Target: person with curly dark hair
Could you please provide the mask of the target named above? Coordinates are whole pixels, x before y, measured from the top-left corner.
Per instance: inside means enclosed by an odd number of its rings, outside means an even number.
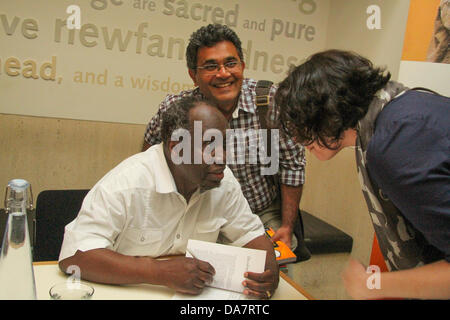
[[[450,99],[421,88],[410,89],[395,81],[390,81],[390,74],[385,69],[376,67],[367,59],[355,53],[337,50],[330,50],[314,54],[302,64],[292,69],[286,79],[281,82],[275,97],[275,123],[286,133],[302,144],[320,160],[329,160],[345,147],[355,146],[358,172],[363,192],[383,256],[389,271],[380,273],[380,287],[368,285],[373,274],[368,274],[362,264],[352,259],[343,275],[345,285],[350,295],[355,298],[401,297],[406,298],[450,298]]]
[[[305,146],[315,142],[319,145],[336,151],[342,146],[338,143],[346,130],[356,128],[358,122],[366,114],[375,93],[384,87],[390,79],[390,73],[385,74],[381,68],[374,68],[370,61],[358,55],[331,50],[314,55],[305,63],[295,68],[285,80],[281,82],[275,98],[278,106],[282,106],[280,116],[281,129],[290,135],[294,136]]]
[[[161,142],[161,116],[170,109],[173,103],[186,96],[201,96],[213,102],[229,122],[230,129],[247,133],[264,129],[265,117],[258,117],[260,107],[256,105],[258,80],[244,78],[245,62],[240,39],[234,31],[226,25],[210,24],[197,29],[191,36],[186,51],[186,57],[188,72],[196,87],[192,90],[183,91],[178,94],[169,94],[160,105],[156,114],[150,121],[145,132],[143,151]],[[257,163],[249,162],[251,149],[247,146],[234,147],[229,158],[227,153],[227,164],[241,184],[243,193],[253,212],[259,216],[267,228],[272,227],[275,231],[272,241],[281,240],[293,249],[297,256],[297,262],[309,259],[311,255],[305,244],[299,207],[305,176],[305,159],[303,146],[295,143],[285,135],[281,134],[278,143],[272,143],[271,146],[277,145],[279,152],[274,158],[278,165],[271,174],[265,174],[264,169],[268,166],[258,159]],[[273,84],[268,87],[268,100],[269,106],[274,104],[274,96],[277,86]],[[256,145],[260,153],[261,138],[257,135],[253,136],[247,135],[251,144]],[[242,157],[246,159],[245,163],[237,161]]]

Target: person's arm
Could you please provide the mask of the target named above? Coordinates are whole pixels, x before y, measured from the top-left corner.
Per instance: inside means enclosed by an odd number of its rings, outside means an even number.
[[[199,294],[207,283],[210,283],[215,272],[213,267],[209,263],[195,259],[182,257],[178,257],[165,260],[158,260],[147,257],[141,257],[129,256],[118,253],[108,249],[94,249],[83,252],[79,250],[74,255],[59,262],[59,267],[63,272],[67,272],[68,266],[75,265],[80,268],[80,274],[81,278],[86,280],[100,283],[115,284],[135,284],[144,283],[167,286],[179,292],[191,294]]]
[[[265,271],[261,273],[248,272],[244,275],[246,279],[243,283],[244,287],[245,287],[244,294],[257,297],[262,299],[266,299],[270,298],[278,287],[279,279],[279,267],[275,255],[272,242],[268,239],[266,235],[262,235],[248,242],[244,247],[248,248],[265,250],[267,252],[266,259]]]
[[[281,207],[282,223],[281,227],[277,230],[272,238],[273,242],[280,240],[284,242],[288,247],[291,247],[292,236],[293,232],[294,225],[297,218],[298,214],[299,205],[302,193],[302,185],[297,187],[281,184]]]
[[[343,274],[344,284],[349,295],[355,299],[372,299],[395,298],[430,299],[450,299],[450,263],[444,260],[442,260],[416,268],[391,272],[382,272],[378,274],[367,273],[363,265],[357,261],[352,259]],[[377,275],[381,278],[376,279]]]

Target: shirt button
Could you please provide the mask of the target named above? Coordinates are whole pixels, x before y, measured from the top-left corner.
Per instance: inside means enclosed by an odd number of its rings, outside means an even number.
[[[180,234],[177,234],[176,237],[178,239],[180,239],[181,235],[180,237]]]

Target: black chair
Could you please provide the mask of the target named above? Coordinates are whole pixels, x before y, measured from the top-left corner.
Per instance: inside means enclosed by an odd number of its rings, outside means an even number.
[[[302,214],[304,227],[304,241],[311,254],[344,253],[349,253],[352,251],[353,239],[352,237],[339,229],[307,212],[302,210]]]
[[[64,227],[73,220],[77,215],[84,199],[89,190],[84,188],[83,190],[52,190],[42,191],[37,197],[35,213],[33,259],[35,261],[53,261],[58,260],[64,234]],[[342,252],[351,252],[352,248],[353,240],[349,235],[329,224],[302,210],[301,215],[302,219],[297,222],[295,227],[295,231],[297,238],[303,237],[303,245],[298,247],[295,253],[298,257],[297,262],[308,260],[311,254],[316,254]]]
[[[69,223],[75,219],[81,207],[83,201],[89,190],[84,189],[82,190],[50,190],[42,191],[38,196],[36,202],[34,242],[33,253],[33,261],[53,261],[58,260],[64,234],[64,227]]]

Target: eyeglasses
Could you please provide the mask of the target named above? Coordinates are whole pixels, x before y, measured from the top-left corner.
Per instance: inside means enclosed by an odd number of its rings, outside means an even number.
[[[230,72],[231,73],[235,72],[240,71],[241,65],[242,63],[239,61],[228,61],[227,63],[221,64],[212,63],[201,66],[197,66],[196,68],[201,70],[206,74],[212,75],[217,73],[220,72],[221,68],[224,67],[226,71]]]

